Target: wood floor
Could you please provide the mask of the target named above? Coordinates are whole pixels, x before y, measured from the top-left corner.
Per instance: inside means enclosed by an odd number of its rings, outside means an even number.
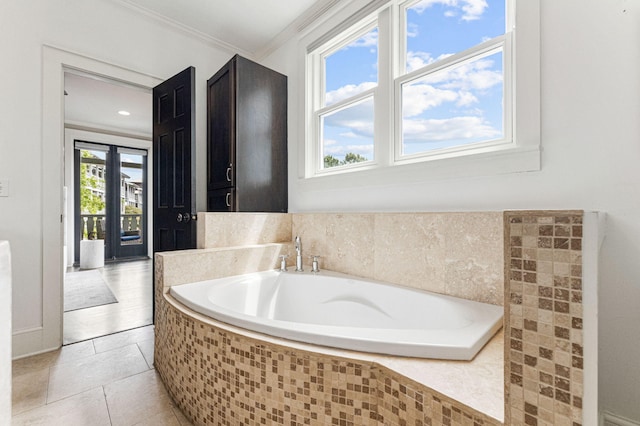
[[[64,313],[64,321],[63,344],[65,345],[152,324],[152,263],[151,259],[106,264],[103,268],[98,269],[118,300],[116,303],[72,311]]]

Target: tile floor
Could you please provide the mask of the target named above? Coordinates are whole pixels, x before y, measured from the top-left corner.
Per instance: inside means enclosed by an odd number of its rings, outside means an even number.
[[[147,326],[65,346],[59,350],[13,361],[12,425],[95,426],[106,425],[164,425],[179,426],[192,425],[171,400],[153,366],[153,326]]]
[[[139,260],[105,264],[100,272],[118,300],[118,303],[103,305],[64,313],[64,324],[63,341],[65,345],[138,327],[152,324],[152,280],[153,264],[151,259]],[[79,270],[77,267],[70,270]]]

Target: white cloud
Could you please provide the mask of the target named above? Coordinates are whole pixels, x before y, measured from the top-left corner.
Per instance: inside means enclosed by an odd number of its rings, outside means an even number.
[[[465,21],[473,21],[481,18],[488,6],[487,1],[485,0],[422,0],[411,8],[420,14],[425,10],[435,5],[440,5],[451,8],[444,12],[445,17],[455,17],[461,12],[462,16],[461,19]]]
[[[502,71],[493,69],[494,61],[489,59],[483,59],[474,62],[463,64],[454,68],[438,73],[433,74],[433,79],[428,82],[436,81],[443,83],[442,87],[450,89],[475,90],[486,90],[502,83],[503,79]]]
[[[464,0],[465,5],[461,7],[464,13],[462,17],[463,20],[468,21],[480,19],[481,16],[484,12],[488,6],[486,0]]]
[[[441,88],[455,90],[486,90],[501,83],[503,79],[502,72],[498,69],[493,69],[495,60],[485,58],[436,72],[420,81],[427,84],[440,85]]]
[[[403,133],[405,142],[431,142],[464,139],[476,139],[480,140],[498,137],[502,134],[501,130],[493,127],[481,117],[467,116],[463,116],[446,119],[403,119]]]
[[[327,147],[325,142],[323,151],[323,155],[343,156],[348,153],[352,153],[364,155],[366,157],[371,158],[373,153],[373,144],[363,145],[334,145]]]
[[[417,24],[413,23],[409,23],[407,27],[406,34],[407,37],[412,38],[417,37],[419,34],[419,27]]]
[[[409,51],[407,54],[407,72],[411,72],[417,69],[421,68],[434,62],[453,55],[449,53],[440,55],[436,58],[434,58],[427,52],[420,52]]]
[[[356,47],[371,47],[373,46],[377,48],[378,42],[378,33],[377,29],[374,29],[353,42],[347,45],[347,48]]]
[[[428,110],[445,104],[455,102],[456,107],[467,107],[480,102],[479,97],[484,93],[496,86],[501,84],[503,77],[501,71],[492,69],[493,61],[486,59],[464,64],[452,69],[445,69],[403,86],[403,118],[416,117]],[[426,61],[431,60],[428,54],[417,54],[411,56],[417,61],[421,60]]]
[[[403,86],[403,103],[402,105],[403,117],[410,117],[417,116],[429,109],[440,105],[446,102],[452,102],[458,100],[459,96],[455,91],[438,89],[431,85],[425,84],[415,84]]]
[[[330,105],[370,89],[376,87],[377,83],[373,82],[365,82],[357,85],[353,84],[346,85],[335,90],[327,92],[325,96],[325,104]]]
[[[469,92],[464,91],[460,91],[459,93],[458,91],[458,98],[456,104],[458,107],[468,106],[472,104],[480,102],[476,96]]]

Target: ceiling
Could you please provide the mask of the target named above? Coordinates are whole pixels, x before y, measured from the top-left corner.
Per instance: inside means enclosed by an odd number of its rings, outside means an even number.
[[[168,0],[115,0],[133,9],[191,32],[220,45],[248,55],[259,55],[282,32],[290,27],[303,25],[306,20],[311,19],[334,4],[336,0]]]
[[[136,12],[189,33],[231,53],[239,53],[247,56],[260,57],[276,47],[286,37],[294,34],[339,1],[337,0],[130,0],[112,0]],[[65,76],[65,122],[69,125],[84,128],[100,129],[150,138],[152,130],[152,101],[150,92],[101,78],[67,72]],[[130,116],[118,115],[119,110],[130,111]]]
[[[66,72],[65,77],[65,124],[81,128],[98,129],[135,136],[150,138],[152,133],[152,96],[150,91],[97,77]],[[130,112],[128,116],[119,115],[118,111],[124,111]]]

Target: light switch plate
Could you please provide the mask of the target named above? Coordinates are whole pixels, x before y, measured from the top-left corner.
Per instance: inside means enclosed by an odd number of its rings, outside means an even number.
[[[9,195],[9,179],[0,179],[0,197],[8,197]]]

